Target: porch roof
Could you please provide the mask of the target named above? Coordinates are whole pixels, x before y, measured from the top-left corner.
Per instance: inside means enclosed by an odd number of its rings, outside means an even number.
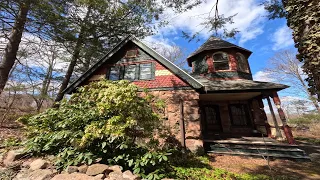
[[[198,75],[192,75],[194,78],[204,86],[206,91],[239,91],[248,90],[253,91],[274,90],[281,90],[289,87],[289,86],[281,84],[273,83],[269,82],[265,82],[249,80],[241,79],[237,80],[233,80],[213,81],[208,79],[204,77],[202,77]]]

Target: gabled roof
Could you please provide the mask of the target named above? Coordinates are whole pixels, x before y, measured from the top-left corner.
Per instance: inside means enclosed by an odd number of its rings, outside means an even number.
[[[189,55],[187,59],[188,59],[202,52],[207,50],[224,49],[233,48],[237,48],[243,51],[245,51],[249,53],[249,56],[252,52],[251,51],[228,42],[219,38],[212,36],[203,44],[195,51],[191,54]]]
[[[65,89],[63,92],[68,94],[72,93],[75,89],[77,87],[88,78],[102,65],[106,62],[118,51],[126,44],[130,41],[131,41],[150,56],[161,63],[175,74],[188,83],[195,89],[199,89],[204,86],[200,83],[190,75],[178,67],[173,63],[143,43],[135,37],[131,35],[129,35],[120,42],[104,56],[95,64],[90,68],[81,76]]]
[[[193,75],[194,78],[199,82],[204,85],[204,89],[208,92],[212,92],[225,91],[223,92],[230,91],[253,91],[274,90],[281,90],[289,87],[289,86],[281,84],[273,83],[269,82],[265,82],[249,80],[242,79],[236,80],[215,81],[212,81],[206,78],[199,75]]]

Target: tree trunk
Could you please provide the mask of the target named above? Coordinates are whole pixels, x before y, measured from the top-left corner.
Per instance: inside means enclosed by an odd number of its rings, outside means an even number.
[[[76,43],[75,50],[74,50],[72,58],[67,70],[66,74],[64,78],[61,86],[57,95],[55,99],[55,102],[57,102],[63,99],[64,94],[63,91],[64,90],[66,89],[68,85],[73,72],[78,59],[79,59],[81,47],[83,43],[83,32],[82,28]]]
[[[19,11],[12,29],[11,34],[8,40],[8,42],[5,48],[4,54],[1,62],[0,63],[0,94],[2,93],[8,79],[10,71],[12,68],[15,62],[17,53],[19,48],[19,45],[21,41],[22,35],[27,18],[27,16],[29,9],[30,5],[30,1],[28,1],[25,3],[20,4]]]
[[[84,27],[86,24],[86,22],[91,12],[91,7],[89,6],[85,17],[82,23],[81,22],[81,27],[78,38],[77,39],[76,44],[71,61],[68,67],[66,74],[64,78],[61,86],[57,95],[55,99],[55,102],[57,102],[63,99],[64,94],[63,92],[67,87],[69,83],[71,76],[73,72],[78,59],[79,59],[81,47],[83,43],[84,33],[85,30]]]

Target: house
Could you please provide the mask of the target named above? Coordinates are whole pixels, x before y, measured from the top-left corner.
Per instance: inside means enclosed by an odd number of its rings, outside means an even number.
[[[192,150],[201,147],[207,143],[218,138],[237,137],[275,137],[284,135],[290,145],[295,143],[290,128],[286,123],[286,119],[280,105],[280,100],[277,92],[289,86],[268,82],[253,81],[248,59],[252,52],[248,50],[218,38],[211,37],[201,46],[187,58],[188,65],[193,68],[190,75],[133,36],[128,36],[119,43],[78,79],[65,89],[64,93],[70,94],[76,91],[78,86],[82,86],[94,81],[106,78],[110,80],[126,79],[142,88],[148,88],[151,93],[160,98],[165,99],[166,103],[165,117],[167,118],[165,124],[170,127],[172,131],[184,146]],[[278,124],[272,109],[271,109],[274,119],[270,119],[273,123],[268,122],[262,99],[266,99],[271,107],[271,98],[278,111],[282,124]]]

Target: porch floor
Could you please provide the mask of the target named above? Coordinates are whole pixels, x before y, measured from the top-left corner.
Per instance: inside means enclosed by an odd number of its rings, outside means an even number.
[[[266,144],[271,145],[279,145],[284,146],[297,147],[297,145],[290,145],[286,143],[282,142],[280,142],[271,138],[265,137],[227,137],[217,137],[215,136],[211,138],[207,138],[202,141],[207,142],[224,143],[222,144],[228,143],[243,144],[262,145]]]

